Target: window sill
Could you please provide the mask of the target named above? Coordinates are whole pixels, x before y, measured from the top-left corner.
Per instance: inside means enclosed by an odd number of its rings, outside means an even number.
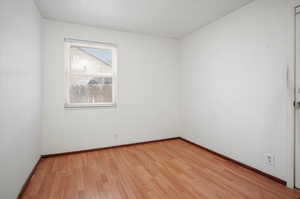
[[[64,107],[66,109],[86,109],[101,108],[116,108],[117,106],[117,104],[115,103],[111,103],[107,104],[65,104]]]

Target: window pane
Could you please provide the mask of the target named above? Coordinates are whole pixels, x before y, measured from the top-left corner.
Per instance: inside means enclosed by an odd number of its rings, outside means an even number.
[[[88,74],[90,75],[102,73],[100,74],[111,74],[112,72],[112,51],[107,49],[86,48],[74,46],[72,46],[71,49],[71,74]]]
[[[71,81],[70,90],[69,88],[70,94],[70,102],[73,103],[111,103],[112,101],[112,78],[110,77],[96,77],[76,76],[74,75],[72,80]]]
[[[112,50],[106,49],[91,48],[83,47],[72,45],[70,49],[71,63],[70,61],[69,88],[69,103],[85,103],[89,104],[102,103],[112,103],[112,65]]]

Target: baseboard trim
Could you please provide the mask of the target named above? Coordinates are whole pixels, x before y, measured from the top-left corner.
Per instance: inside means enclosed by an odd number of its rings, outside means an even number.
[[[80,153],[96,151],[101,150],[115,148],[129,146],[144,144],[158,142],[172,140],[176,139],[180,139],[180,137],[173,137],[171,138],[167,138],[155,140],[141,142],[126,144],[119,145],[106,147],[96,148],[84,150],[73,151],[69,152],[58,153],[42,155],[42,158],[45,158],[57,156],[66,155]]]
[[[257,173],[274,181],[281,184],[286,186],[287,184],[287,182],[281,179],[266,173],[255,168],[247,165],[238,161],[223,155],[219,153],[202,146],[186,139],[181,137],[180,138],[180,139],[186,142],[194,145],[201,148],[201,149],[206,150],[206,151],[214,154],[222,158],[226,159],[235,163],[245,168],[253,171]]]
[[[23,185],[17,197],[17,199],[21,199],[21,198],[25,191],[27,186],[28,186],[29,183],[37,168],[37,167],[39,164],[42,158],[43,157],[40,157],[31,171],[29,175]]]

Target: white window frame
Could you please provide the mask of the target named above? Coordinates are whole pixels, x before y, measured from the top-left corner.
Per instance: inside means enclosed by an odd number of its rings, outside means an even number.
[[[64,41],[65,64],[64,81],[64,107],[67,108],[79,108],[100,107],[116,107],[117,103],[117,46],[113,44],[100,42],[88,41],[72,39],[69,39],[65,38]],[[70,78],[71,73],[70,72],[71,63],[70,60],[70,52],[71,46],[74,46],[90,48],[107,49],[112,51],[112,102],[110,103],[71,103],[70,100],[69,96]]]

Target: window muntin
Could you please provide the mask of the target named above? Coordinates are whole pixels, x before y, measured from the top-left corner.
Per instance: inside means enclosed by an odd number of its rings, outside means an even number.
[[[79,107],[102,106],[112,106],[116,105],[116,63],[116,47],[112,45],[95,42],[84,42],[76,40],[65,40],[65,107]]]

